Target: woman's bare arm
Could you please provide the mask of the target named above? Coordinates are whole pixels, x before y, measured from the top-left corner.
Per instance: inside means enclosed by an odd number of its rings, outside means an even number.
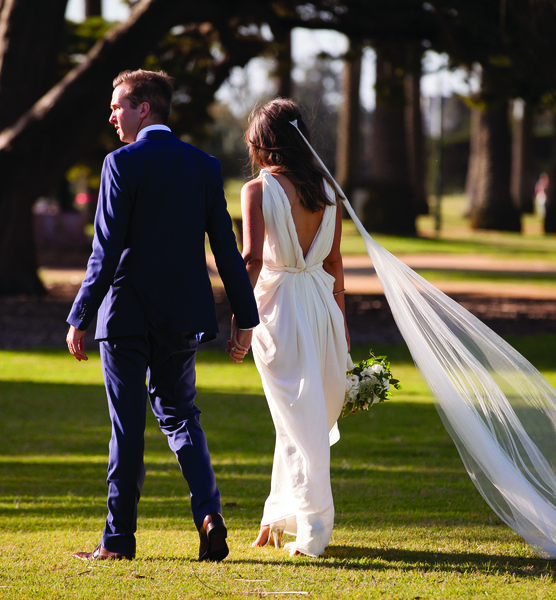
[[[265,229],[262,208],[262,179],[258,178],[246,183],[241,190],[241,206],[243,226],[243,256],[248,274],[253,288],[256,284],[263,264],[263,248]]]
[[[345,315],[345,295],[343,262],[340,250],[340,246],[342,227],[342,217],[340,204],[336,211],[336,222],[334,238],[332,248],[329,254],[323,262],[323,267],[325,271],[334,277],[335,281],[333,291],[334,297],[344,317],[344,322],[346,339],[349,351],[350,347],[350,338]]]

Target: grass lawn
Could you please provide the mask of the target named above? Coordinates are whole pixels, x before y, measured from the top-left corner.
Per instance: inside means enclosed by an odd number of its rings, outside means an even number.
[[[86,563],[70,558],[74,551],[92,549],[99,540],[105,514],[105,483],[107,446],[110,430],[98,355],[79,365],[63,351],[0,352],[0,599],[118,598],[178,599],[268,597],[439,599],[457,598],[538,599],[556,597],[555,563],[538,558],[524,542],[497,518],[475,490],[404,346],[374,348],[375,352],[389,354],[394,375],[402,381],[403,389],[367,414],[351,415],[340,422],[342,438],[332,449],[332,478],[336,509],[336,525],[326,554],[323,558],[289,557],[283,550],[251,548],[269,486],[274,441],[272,424],[252,360],[234,366],[224,353],[201,351],[198,357],[199,400],[229,529],[230,557],[218,565],[197,562],[198,537],[191,520],[186,489],[175,460],[151,416],[147,424],[146,479],[139,511],[138,552],[136,561]],[[556,385],[555,335],[509,340]],[[351,354],[356,361],[365,357],[367,348],[355,348]]]

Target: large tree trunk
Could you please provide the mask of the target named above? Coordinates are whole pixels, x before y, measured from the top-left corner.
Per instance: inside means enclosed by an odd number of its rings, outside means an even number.
[[[336,178],[340,186],[348,198],[353,198],[353,190],[360,185],[359,176],[360,138],[360,92],[362,47],[359,41],[351,39],[349,48],[344,65],[343,98],[339,113],[336,160]]]
[[[410,178],[413,189],[416,215],[425,215],[429,213],[426,189],[426,168],[427,160],[424,137],[423,116],[421,106],[421,94],[422,54],[420,44],[411,44],[409,61],[410,71],[406,77],[406,94],[407,98],[406,123],[408,142],[408,165]]]
[[[481,90],[484,108],[480,112],[479,124],[476,173],[476,203],[471,210],[471,225],[473,229],[482,229],[504,231],[521,231],[520,214],[513,204],[510,191],[511,154],[508,106],[507,100],[499,98],[496,93],[496,74],[486,67],[483,71],[482,90]]]
[[[85,0],[85,17],[99,16],[103,15],[102,14],[102,4],[101,0]]]
[[[140,65],[155,43],[176,23],[205,21],[214,11],[223,12],[219,2],[207,0],[200,5],[191,6],[185,2],[168,3],[164,0],[143,0],[138,3],[127,21],[111,30],[91,51],[85,61],[75,68],[12,125],[0,133],[0,171],[3,181],[0,189],[0,294],[41,292],[43,288],[37,276],[33,237],[30,225],[32,204],[39,195],[47,193],[56,186],[60,178],[97,134],[104,120],[109,118],[109,105],[113,78],[122,70]],[[2,11],[2,24],[10,20],[22,30],[21,18],[28,18],[28,14],[20,15],[17,0],[7,0]],[[16,67],[8,62],[11,50],[5,48],[0,77]],[[6,91],[0,87],[0,101],[3,107]],[[27,45],[32,46],[36,41],[26,38]],[[33,79],[26,73],[24,79]],[[19,45],[26,42],[18,39]],[[20,78],[22,70],[17,68]]]
[[[548,171],[549,179],[545,208],[544,227],[544,233],[556,233],[556,114],[553,117],[553,127],[550,168],[549,173]]]
[[[376,44],[376,106],[374,118],[374,133],[371,143],[371,181],[368,192],[368,198],[363,211],[363,221],[368,231],[404,235],[414,235],[416,231],[415,220],[416,216],[413,189],[409,173],[405,112],[406,104],[404,80],[406,69],[407,45],[402,42],[385,42],[381,41]]]
[[[272,30],[274,37],[276,60],[277,95],[281,97],[292,97],[292,70],[293,66],[291,36],[291,27],[283,24],[276,20],[272,25]]]
[[[463,216],[470,217],[478,202],[478,188],[477,184],[478,180],[479,158],[479,140],[481,112],[477,106],[472,106],[470,118],[470,132],[469,155],[467,172],[465,185],[466,203]]]
[[[511,195],[515,206],[521,214],[532,214],[534,210],[533,201],[534,197],[535,177],[533,165],[533,113],[530,103],[522,101],[520,105],[521,113],[514,117],[513,124],[511,171]]]
[[[57,64],[56,58],[60,48],[60,41],[63,36],[65,22],[64,18],[67,0],[51,0],[47,2],[40,0],[4,0],[0,10],[0,107],[0,131],[12,124],[34,104],[55,83]]]
[[[65,22],[64,17],[67,0],[55,0],[48,2],[37,0],[6,0],[1,4],[0,17],[0,107],[0,131],[18,120],[54,83],[56,72],[57,56]],[[0,204],[0,293],[13,290],[41,294],[45,291],[38,277],[32,222],[31,205],[35,197],[19,202],[10,202],[7,206]],[[30,180],[40,176],[32,169],[11,170],[22,165],[12,163],[12,168],[1,166],[2,180],[0,194],[9,193],[10,184],[16,192],[25,188]]]

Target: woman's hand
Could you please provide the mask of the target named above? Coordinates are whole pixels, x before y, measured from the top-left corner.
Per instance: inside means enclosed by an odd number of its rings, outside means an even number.
[[[252,330],[240,330],[237,326],[234,315],[231,324],[231,338],[227,343],[227,352],[233,362],[241,363],[246,355],[251,345],[252,335]]]

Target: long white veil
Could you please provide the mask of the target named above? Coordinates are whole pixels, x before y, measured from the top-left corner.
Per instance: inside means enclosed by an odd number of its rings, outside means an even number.
[[[482,496],[500,518],[526,541],[540,557],[556,559],[556,391],[538,370],[512,347],[477,318],[375,242],[365,229],[342,191],[294,121],[292,125],[296,127],[320,164],[330,176],[347,210],[363,239],[397,325],[411,353],[413,360],[429,385],[436,400],[439,413],[457,448],[470,477]]]

